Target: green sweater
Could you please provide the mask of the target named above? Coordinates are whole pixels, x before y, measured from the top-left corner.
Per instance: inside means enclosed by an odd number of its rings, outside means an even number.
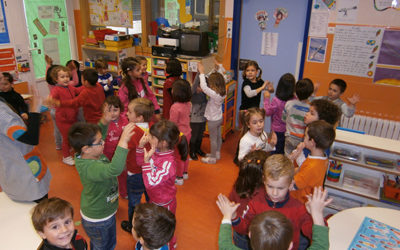
[[[324,226],[314,225],[313,224],[312,231],[312,236],[313,238],[312,243],[308,250],[328,250],[329,248],[329,228]],[[218,242],[219,246],[219,250],[239,250],[241,249],[237,247],[233,244],[232,239],[232,229],[231,224],[224,223],[226,224],[220,224],[219,238]]]
[[[75,157],[75,165],[80,177],[83,188],[81,195],[81,210],[84,216],[93,219],[103,219],[115,213],[118,207],[118,182],[116,177],[123,171],[125,165],[128,149],[117,147],[111,163],[103,154],[98,160],[88,159],[81,159],[77,154]]]

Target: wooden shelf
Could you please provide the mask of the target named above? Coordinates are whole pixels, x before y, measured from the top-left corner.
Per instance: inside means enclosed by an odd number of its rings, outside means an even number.
[[[153,75],[151,76],[154,78],[166,79],[166,77],[165,76]]]
[[[325,180],[325,186],[328,187],[342,191],[349,193],[367,198],[372,199],[376,201],[380,201],[380,192],[378,191],[376,195],[364,193],[360,191],[352,189],[345,187],[339,182],[332,182],[328,180]]]
[[[332,156],[328,157],[333,160],[336,160],[345,163],[361,167],[369,169],[374,170],[381,172],[388,173],[386,174],[400,175],[400,171],[396,170],[396,168],[390,169],[388,168],[375,166],[367,164],[361,162],[348,160],[343,158]]]
[[[163,97],[163,95],[162,94],[158,94],[154,93],[154,95],[159,97]]]
[[[167,66],[164,66],[152,65],[152,68],[159,69],[164,69],[165,71],[166,67]]]
[[[162,88],[164,87],[161,85],[156,84],[152,84],[153,87]]]

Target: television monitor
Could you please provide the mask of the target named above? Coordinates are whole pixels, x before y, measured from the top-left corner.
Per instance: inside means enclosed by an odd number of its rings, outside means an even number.
[[[209,54],[208,41],[208,36],[207,32],[187,31],[183,31],[180,37],[179,42],[180,46],[179,50],[179,54],[193,56],[205,56]]]

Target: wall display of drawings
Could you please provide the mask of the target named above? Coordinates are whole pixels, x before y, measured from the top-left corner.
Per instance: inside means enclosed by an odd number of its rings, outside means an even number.
[[[8,30],[5,13],[4,8],[4,4],[3,0],[1,0],[1,3],[0,8],[1,6],[0,15],[0,44],[9,43],[10,41],[9,37]]]
[[[90,20],[90,25],[105,26],[113,26],[132,27],[133,15],[132,0],[111,0],[103,1],[93,0],[89,0]]]

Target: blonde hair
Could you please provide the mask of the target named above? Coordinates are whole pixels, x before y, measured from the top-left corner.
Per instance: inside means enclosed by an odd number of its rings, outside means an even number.
[[[293,180],[294,174],[294,168],[293,164],[290,160],[289,158],[284,155],[280,154],[276,154],[267,158],[267,159],[264,164],[263,171],[264,175],[264,179],[265,181],[268,177],[274,180],[278,180],[281,177],[287,176],[289,181]]]
[[[216,73],[212,73],[208,78],[208,80],[207,82],[209,87],[221,96],[225,96],[226,94],[226,89],[224,77],[219,73],[215,72]]]
[[[133,112],[138,116],[142,115],[145,122],[149,122],[151,119],[154,113],[154,107],[153,102],[146,98],[136,98],[129,103],[128,108],[129,110],[134,104],[134,107]]]

